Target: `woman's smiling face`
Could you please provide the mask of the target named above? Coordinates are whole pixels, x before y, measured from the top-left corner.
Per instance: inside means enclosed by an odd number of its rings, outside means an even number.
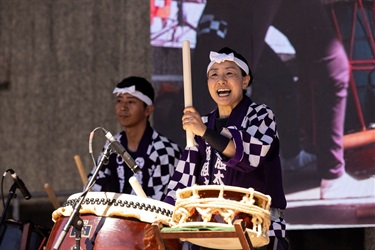
[[[250,79],[250,75],[242,76],[242,72],[238,65],[234,62],[230,61],[225,61],[221,63],[214,63],[208,72],[208,86],[209,92],[211,96],[218,106],[220,115],[219,117],[228,116],[235,106],[242,100],[243,96],[243,91],[248,85]]]

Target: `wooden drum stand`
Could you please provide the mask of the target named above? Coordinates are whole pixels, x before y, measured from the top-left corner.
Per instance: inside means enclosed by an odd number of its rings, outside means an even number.
[[[177,231],[173,232],[169,231],[163,231],[163,227],[162,223],[158,221],[153,223],[152,224],[153,230],[160,250],[170,250],[172,249],[167,249],[164,243],[164,240],[173,239],[178,239],[201,238],[229,238],[238,239],[241,245],[243,250],[254,250],[253,246],[244,226],[240,218],[233,223],[234,227],[232,231]]]

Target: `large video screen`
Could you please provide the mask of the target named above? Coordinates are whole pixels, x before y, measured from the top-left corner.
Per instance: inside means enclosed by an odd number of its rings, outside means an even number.
[[[181,119],[184,102],[181,48],[183,41],[189,40],[191,48],[191,66],[193,97],[193,106],[203,115],[216,108],[207,90],[205,71],[209,62],[209,52],[228,46],[247,57],[255,79],[246,94],[256,103],[264,103],[275,112],[280,141],[283,182],[288,204],[285,217],[289,229],[366,227],[375,225],[375,94],[375,57],[373,1],[315,0],[308,1],[286,0],[282,1],[220,0],[151,0],[151,43],[153,51],[153,82],[157,90],[156,109],[154,116],[154,127],[180,144],[182,148],[186,145],[185,132],[182,128]]]

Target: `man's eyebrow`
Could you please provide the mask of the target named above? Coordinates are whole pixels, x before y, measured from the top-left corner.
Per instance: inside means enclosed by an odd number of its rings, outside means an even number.
[[[129,99],[138,99],[138,98],[132,95],[127,95],[126,98]],[[118,99],[116,98],[120,99],[123,99],[124,95],[119,95],[115,98]]]

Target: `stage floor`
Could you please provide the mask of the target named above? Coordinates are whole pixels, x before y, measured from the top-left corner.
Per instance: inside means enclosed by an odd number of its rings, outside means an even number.
[[[323,228],[337,228],[364,227],[375,227],[375,197],[365,198],[354,198],[346,199],[324,200],[320,200],[320,180],[317,174],[316,168],[307,168],[302,170],[287,172],[283,173],[284,186],[288,203],[285,217],[288,224],[288,229],[304,229],[308,228],[312,229]],[[369,178],[375,176],[375,145],[358,150],[346,152],[346,166],[348,173],[359,179]],[[374,195],[375,193],[375,184],[374,186]]]

